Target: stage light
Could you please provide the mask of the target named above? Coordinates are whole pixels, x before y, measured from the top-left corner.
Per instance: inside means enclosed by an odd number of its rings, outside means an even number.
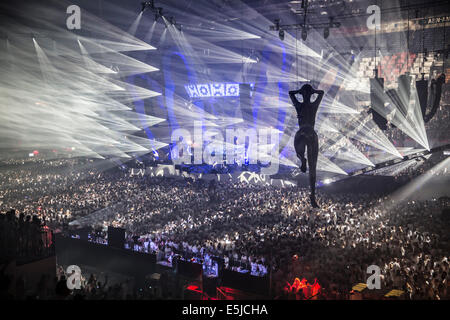
[[[332,181],[332,180],[328,178],[324,180],[323,183],[327,185],[331,183]]]
[[[156,21],[161,17],[163,17],[163,9],[162,7],[158,7],[157,9],[156,7],[155,21]]]
[[[148,8],[154,9],[155,8],[154,5],[154,0],[149,0],[151,1],[141,2],[142,9],[141,12],[143,12]]]
[[[285,34],[283,29],[282,29],[280,30],[279,31],[279,36],[280,40],[282,40],[283,42]]]
[[[164,23],[166,28],[170,25],[177,29],[180,33],[182,30],[182,26],[176,22],[175,18],[172,16],[167,19],[164,19]]]
[[[307,37],[307,31],[305,27],[302,28],[302,32],[301,36],[303,41],[306,41]]]
[[[275,28],[274,26],[275,31],[279,31],[280,29],[280,19],[276,19],[274,20],[275,24]]]

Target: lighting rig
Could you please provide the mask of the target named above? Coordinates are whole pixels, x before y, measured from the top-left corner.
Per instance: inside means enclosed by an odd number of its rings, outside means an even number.
[[[168,18],[170,19],[166,19],[165,22],[166,28],[168,25],[172,25],[176,28],[181,32],[181,25],[177,23],[176,22],[174,17],[172,16],[170,17]]]
[[[331,28],[339,28],[342,24],[339,22],[335,22],[333,18],[334,17],[330,17],[329,23],[301,24],[280,25],[280,19],[274,19],[274,25],[270,26],[268,30],[274,31],[278,31],[280,39],[284,41],[284,35],[286,30],[301,30],[301,36],[303,41],[306,41],[307,37],[307,31],[312,28],[317,29],[324,28],[324,39],[328,38]]]
[[[161,17],[164,21],[166,27],[166,29],[168,25],[172,25],[176,28],[181,32],[182,25],[177,23],[173,17],[171,17],[168,19],[164,19],[163,11],[163,7],[157,7],[155,6],[155,2],[156,1],[153,0],[149,1],[141,2],[141,8],[142,6],[141,13],[142,13],[147,10],[148,10],[152,11],[155,15],[155,21],[157,21]]]
[[[280,19],[275,19],[275,24],[269,27],[269,30],[274,31],[279,31],[279,37],[282,41],[284,40],[285,30],[301,30],[301,36],[303,41],[306,41],[307,37],[307,31],[312,28],[317,29],[324,29],[324,38],[327,39],[330,33],[330,28],[338,28],[341,24],[338,22],[334,22],[334,18],[332,17],[329,18],[329,23],[323,23],[307,24],[308,0],[301,0],[301,7],[304,11],[304,15],[303,24],[280,25]]]

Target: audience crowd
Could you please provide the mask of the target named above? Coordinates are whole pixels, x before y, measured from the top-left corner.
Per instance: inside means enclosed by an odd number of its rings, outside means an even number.
[[[217,183],[212,191],[207,181],[141,176],[131,176],[119,170],[100,171],[90,160],[33,161],[29,163],[9,163],[0,170],[0,210],[6,213],[11,207],[16,209],[0,216],[4,239],[18,239],[17,247],[2,238],[2,249],[37,254],[44,244],[41,231],[48,226],[57,232],[69,230],[69,223],[81,222],[101,231],[96,237],[97,242],[106,242],[105,231],[109,225],[126,228],[128,248],[140,251],[157,253],[159,260],[171,261],[175,255],[188,259],[195,258],[210,263],[211,257],[223,259],[225,268],[261,276],[271,275],[274,295],[282,298],[284,285],[296,278],[304,278],[312,284],[316,278],[322,288],[323,296],[336,299],[347,299],[353,285],[366,281],[368,265],[379,265],[382,275],[382,287],[403,290],[407,299],[449,299],[448,282],[450,242],[447,226],[441,218],[442,204],[439,200],[419,201],[399,201],[373,194],[327,194],[318,192],[319,209],[311,209],[307,190],[295,187],[260,186],[244,184]],[[11,171],[11,166],[20,168]],[[18,234],[11,238],[9,234]]]
[[[53,250],[52,233],[50,229],[41,222],[40,218],[36,215],[31,216],[29,215],[25,216],[22,212],[19,216],[16,216],[15,210],[10,210],[4,214],[0,214],[0,260],[5,261],[12,259],[16,259],[20,261],[28,261],[48,255],[52,254]]]

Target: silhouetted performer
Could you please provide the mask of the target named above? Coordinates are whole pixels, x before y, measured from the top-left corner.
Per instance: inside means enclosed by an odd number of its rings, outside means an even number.
[[[289,92],[290,97],[296,109],[300,129],[296,133],[294,142],[294,146],[298,157],[301,161],[301,171],[305,173],[307,169],[307,162],[309,165],[309,176],[311,193],[310,198],[312,206],[318,208],[315,198],[316,170],[319,146],[318,145],[318,136],[314,129],[316,114],[319,106],[324,94],[322,90],[314,90],[311,85],[305,83],[300,90]],[[303,102],[298,101],[295,95],[298,93],[302,94]],[[312,103],[311,96],[316,93],[318,96]],[[307,161],[305,158],[305,147],[307,147]]]

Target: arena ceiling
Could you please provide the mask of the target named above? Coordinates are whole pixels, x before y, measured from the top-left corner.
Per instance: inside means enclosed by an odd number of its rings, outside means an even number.
[[[165,19],[156,21],[152,12],[140,13],[141,1],[100,0],[94,1],[49,1],[33,10],[28,6],[36,1],[2,1],[2,14],[9,13],[0,21],[3,53],[12,48],[18,53],[1,55],[4,62],[13,57],[24,74],[14,74],[2,83],[9,104],[17,107],[14,111],[3,109],[1,116],[8,120],[8,125],[3,127],[3,146],[13,147],[20,146],[26,149],[41,147],[73,147],[83,155],[130,157],[151,153],[170,144],[173,132],[179,126],[194,131],[194,121],[200,114],[207,127],[224,129],[234,125],[253,126],[258,129],[276,127],[280,134],[283,148],[290,145],[291,131],[296,125],[286,91],[306,81],[313,81],[330,91],[318,117],[318,124],[324,139],[321,169],[339,175],[394,158],[400,158],[406,153],[432,147],[433,141],[428,141],[423,124],[415,118],[403,131],[415,144],[396,148],[385,134],[376,131],[376,125],[361,111],[370,104],[368,82],[373,70],[374,36],[366,27],[368,5],[375,4],[381,8],[382,30],[378,33],[395,34],[396,39],[379,37],[377,55],[397,58],[408,49],[407,36],[413,40],[409,51],[417,53],[422,50],[420,29],[414,21],[420,18],[446,14],[449,10],[447,1],[309,1],[306,24],[310,26],[308,40],[302,42],[298,29],[286,30],[285,40],[280,40],[278,33],[268,30],[277,18],[282,25],[302,24],[305,17],[301,1],[178,1],[155,1],[155,6],[163,7]],[[220,84],[231,83],[247,82],[255,86],[255,106],[244,112],[236,109],[237,98],[219,101],[194,101],[186,92],[186,85]],[[65,92],[70,99],[48,102],[57,112],[49,111],[48,118],[27,115],[27,103],[33,103],[33,107],[45,105],[42,100],[54,98],[56,92]],[[69,31],[65,28],[66,7],[71,4],[80,5],[85,19],[80,30]],[[330,21],[330,16],[342,25],[338,28],[331,28],[329,37],[323,37],[324,27],[314,28]],[[430,48],[442,48],[441,35],[433,30],[427,30],[433,37]],[[356,148],[354,139],[379,151],[364,154]],[[296,159],[291,150],[287,150],[283,159],[285,165],[295,167]],[[59,73],[67,71],[67,65],[78,71],[73,83]],[[405,25],[408,17],[418,34],[407,35]],[[50,88],[45,97],[41,97],[42,91],[41,81],[50,81]],[[180,33],[166,22],[172,17],[181,28]],[[87,59],[95,69],[84,68],[80,62]],[[121,92],[105,95],[107,85]],[[331,113],[342,121],[341,125],[336,121],[325,115]],[[360,130],[360,135],[352,135],[348,128]],[[439,23],[426,27],[445,29]],[[356,65],[363,65],[366,70],[355,70]],[[97,50],[99,44],[109,49]],[[101,110],[106,105],[111,109]]]

